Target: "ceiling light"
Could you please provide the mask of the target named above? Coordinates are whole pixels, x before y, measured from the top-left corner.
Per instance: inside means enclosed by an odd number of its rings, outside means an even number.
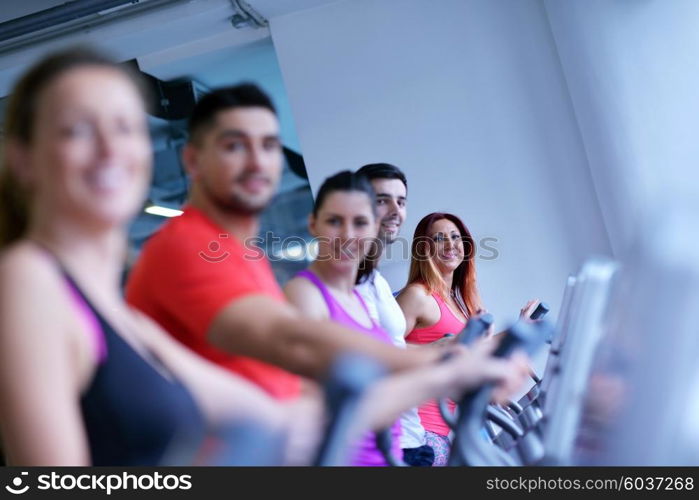
[[[160,206],[156,205],[152,205],[145,208],[145,212],[149,214],[165,217],[174,217],[182,215],[183,211]]]

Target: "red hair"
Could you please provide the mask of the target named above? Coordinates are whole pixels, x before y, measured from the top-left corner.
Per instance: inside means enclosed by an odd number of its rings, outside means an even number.
[[[422,283],[427,289],[428,293],[439,293],[445,300],[451,294],[463,309],[469,318],[478,313],[482,308],[481,300],[478,292],[476,280],[475,257],[476,247],[472,236],[465,224],[456,216],[452,214],[439,212],[429,214],[420,221],[415,230],[411,248],[411,263],[407,285],[415,283]],[[429,232],[432,225],[441,219],[447,219],[455,224],[461,235],[464,246],[464,259],[454,272],[451,289],[447,290],[447,285],[433,260],[436,253],[436,246]]]

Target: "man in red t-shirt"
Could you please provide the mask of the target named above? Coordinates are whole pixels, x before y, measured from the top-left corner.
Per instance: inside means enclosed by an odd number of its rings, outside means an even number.
[[[189,123],[189,140],[182,157],[191,179],[191,196],[182,216],[169,221],[146,245],[129,278],[127,289],[127,301],[153,318],[183,343],[214,362],[253,381],[278,398],[293,398],[299,391],[299,379],[294,374],[317,378],[324,374],[336,355],[344,351],[354,351],[378,358],[391,372],[421,366],[436,360],[440,354],[434,349],[403,350],[380,342],[330,321],[319,321],[303,318],[284,299],[266,258],[249,244],[258,234],[258,215],[270,202],[281,176],[282,152],[276,113],[270,99],[254,85],[246,84],[215,91],[198,102]]]

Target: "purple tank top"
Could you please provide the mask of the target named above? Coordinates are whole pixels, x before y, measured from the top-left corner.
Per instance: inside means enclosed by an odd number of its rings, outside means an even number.
[[[374,322],[360,294],[355,289],[354,294],[359,300],[371,321],[373,327],[369,328],[359,323],[349,315],[339,302],[335,299],[322,281],[311,270],[304,270],[295,275],[308,279],[319,289],[325,301],[329,311],[329,319],[349,328],[356,330],[389,345],[393,345],[388,333]],[[377,446],[375,433],[367,432],[355,448],[351,464],[353,466],[387,466],[386,461]],[[392,452],[395,457],[402,459],[402,454],[399,443],[401,432],[400,422],[398,420],[391,426]]]

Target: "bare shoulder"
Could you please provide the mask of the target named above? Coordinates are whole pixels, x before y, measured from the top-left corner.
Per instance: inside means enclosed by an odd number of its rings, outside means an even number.
[[[439,318],[439,310],[431,295],[423,285],[418,283],[414,283],[405,287],[397,298],[397,301],[408,321],[408,326],[409,330],[418,327],[435,323]]]
[[[0,254],[0,309],[3,313],[0,323],[0,331],[6,340],[15,339],[27,346],[41,345],[48,351],[56,352],[68,338],[69,334],[77,336],[70,327],[69,300],[55,264],[42,250],[28,242],[19,242],[9,247]],[[47,328],[55,334],[46,336]]]
[[[32,293],[40,293],[41,295],[36,297],[38,302],[49,302],[43,297],[59,290],[60,278],[55,265],[43,251],[28,242],[20,242],[10,246],[0,254],[0,287],[4,290],[19,294]]]
[[[309,280],[301,276],[296,276],[288,281],[284,286],[284,292],[295,293],[300,292],[307,293],[311,293],[315,292],[317,295],[321,296],[320,292],[316,286]]]
[[[322,294],[318,288],[312,282],[305,278],[300,277],[295,277],[288,281],[283,290],[289,302],[293,305],[306,316],[316,319],[327,319],[329,315],[328,309]]]
[[[419,283],[413,283],[404,287],[396,298],[399,303],[423,303],[429,301],[430,295],[425,287]]]
[[[82,324],[73,317],[71,322],[70,300],[57,267],[44,252],[31,244],[21,242],[5,249],[0,256],[0,370],[0,394],[5,444],[10,456],[18,457],[18,461],[37,464],[52,462],[68,464],[88,464],[89,455],[79,414],[76,410],[76,403],[82,390],[86,387],[95,367],[94,345],[80,328]]]
[[[298,276],[289,280],[285,285],[283,289],[286,296],[291,300],[292,296],[294,299],[298,296],[305,297],[314,297],[322,300],[322,295],[320,291],[312,282],[305,278],[300,276]]]

